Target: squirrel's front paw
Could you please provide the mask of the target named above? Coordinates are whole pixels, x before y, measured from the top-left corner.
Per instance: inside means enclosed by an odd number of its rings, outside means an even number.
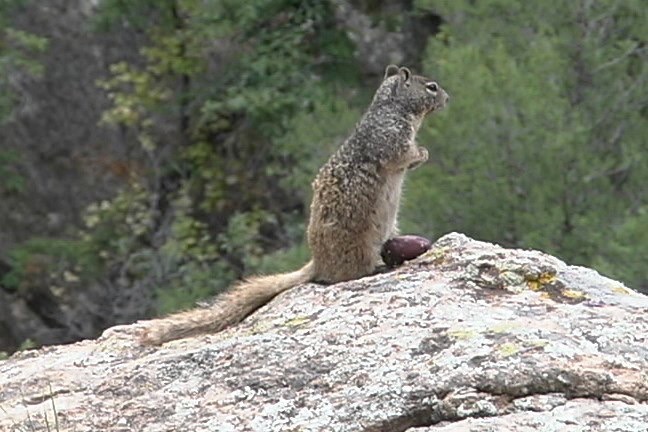
[[[408,165],[408,169],[410,170],[416,168],[423,163],[428,160],[429,154],[428,150],[424,147],[418,147],[418,158]]]
[[[420,161],[422,163],[428,160],[429,156],[429,152],[428,152],[427,148],[423,147],[418,147],[420,158],[421,158]]]

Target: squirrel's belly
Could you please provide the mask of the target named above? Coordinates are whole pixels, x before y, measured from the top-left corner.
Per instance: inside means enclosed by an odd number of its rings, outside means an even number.
[[[386,180],[378,197],[376,204],[375,218],[373,222],[377,229],[378,238],[376,240],[380,247],[391,235],[397,231],[397,220],[403,181],[405,175],[405,171],[402,172],[394,174],[390,174]]]

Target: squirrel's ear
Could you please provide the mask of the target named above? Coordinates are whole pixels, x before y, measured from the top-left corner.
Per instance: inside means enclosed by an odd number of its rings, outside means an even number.
[[[408,82],[411,76],[411,71],[406,67],[402,67],[398,70],[401,75],[404,82]]]
[[[386,67],[383,79],[385,79],[392,76],[397,74],[399,71],[399,67],[393,64],[391,64]]]

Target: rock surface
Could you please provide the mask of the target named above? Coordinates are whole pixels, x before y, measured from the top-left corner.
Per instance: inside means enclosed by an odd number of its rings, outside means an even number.
[[[0,431],[46,430],[44,415],[53,426],[55,409],[60,430],[91,431],[417,431],[648,431],[648,298],[586,268],[569,266],[557,259],[536,251],[508,250],[452,233],[438,240],[426,254],[395,271],[332,286],[304,285],[283,294],[239,325],[218,334],[171,342],[159,348],[142,348],[132,340],[138,325],[110,328],[100,339],[18,353],[0,364]]]

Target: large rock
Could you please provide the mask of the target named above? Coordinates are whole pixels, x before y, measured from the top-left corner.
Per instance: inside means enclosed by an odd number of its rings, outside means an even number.
[[[428,253],[396,271],[330,286],[304,285],[283,294],[236,327],[218,334],[172,342],[157,348],[138,346],[134,341],[137,325],[111,328],[99,339],[19,353],[0,364],[0,431],[44,430],[44,412],[52,426],[55,407],[61,430],[90,431],[430,431],[645,431],[648,424],[648,298],[588,269],[566,265],[557,259],[535,251],[508,250],[452,233],[437,241]]]

